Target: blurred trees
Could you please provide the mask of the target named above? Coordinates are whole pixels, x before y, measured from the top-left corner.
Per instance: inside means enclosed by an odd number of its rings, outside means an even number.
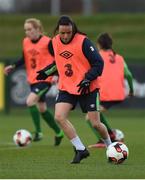
[[[145,0],[0,0],[0,12],[4,12],[31,13],[48,13],[52,15],[65,14],[75,14],[92,15],[99,12],[127,12],[134,13],[141,12],[145,12]]]

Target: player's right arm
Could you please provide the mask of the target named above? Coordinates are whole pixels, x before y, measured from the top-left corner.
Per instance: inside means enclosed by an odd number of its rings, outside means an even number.
[[[24,56],[22,56],[19,60],[12,64],[5,67],[4,70],[4,74],[7,75],[13,71],[15,69],[23,65],[24,65]]]
[[[38,73],[38,74],[36,78],[38,80],[44,80],[49,76],[51,76],[55,74],[56,72],[57,74],[57,68],[55,62],[55,60],[53,63],[47,66],[43,69],[42,69],[36,73]],[[52,42],[51,40],[48,45],[48,52],[53,56],[54,56],[54,52]]]
[[[48,76],[50,76],[54,75],[57,71],[56,65],[54,61],[53,63],[47,66],[43,69],[42,69],[36,73],[38,73],[38,75],[36,77],[37,80],[43,80],[47,79]]]

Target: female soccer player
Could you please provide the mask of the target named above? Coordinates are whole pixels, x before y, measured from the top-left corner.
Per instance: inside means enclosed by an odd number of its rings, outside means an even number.
[[[103,122],[106,126],[110,135],[111,138],[113,142],[115,139],[113,132],[103,112],[107,110],[111,107],[120,103],[124,101],[126,97],[125,94],[124,79],[126,78],[128,83],[129,89],[129,96],[133,96],[134,91],[133,90],[133,86],[132,75],[123,57],[115,52],[112,48],[113,42],[112,37],[107,33],[103,33],[98,37],[97,41],[97,45],[99,50],[99,52],[104,61],[104,67],[103,72],[100,78],[99,77],[100,91],[100,98],[101,104],[100,102],[101,107],[100,109],[101,111],[100,116],[101,122]],[[99,140],[96,144],[92,145],[88,146],[90,147],[102,148],[106,147],[100,136],[94,128],[93,129],[93,130]]]
[[[106,128],[103,123],[100,122],[100,115],[98,109],[99,100],[98,97],[98,89],[99,87],[98,82],[98,78],[101,74],[103,69],[103,61],[96,49],[90,41],[85,34],[80,32],[75,24],[70,17],[66,16],[62,16],[59,20],[54,31],[55,36],[53,37],[52,42],[49,47],[54,55],[55,63],[40,71],[38,73],[37,79],[44,79],[55,70],[55,66],[57,68],[59,76],[58,85],[59,93],[56,100],[55,111],[55,118],[74,147],[75,151],[75,155],[71,163],[80,163],[81,160],[89,156],[89,152],[88,151],[80,139],[73,125],[68,119],[69,114],[71,110],[75,108],[77,102],[79,102],[82,110],[84,113],[88,113],[88,115],[93,127],[98,130],[106,145],[107,146],[111,144],[111,141]],[[95,102],[97,98],[97,103]]]
[[[59,145],[64,135],[62,131],[57,124],[54,119],[52,115],[47,108],[47,106],[45,100],[45,96],[47,92],[50,88],[51,87],[52,77],[50,77],[45,80],[40,81],[36,80],[36,72],[41,69],[47,65],[52,63],[53,62],[53,58],[49,52],[48,49],[48,45],[50,41],[50,38],[44,35],[43,32],[43,28],[41,23],[39,19],[31,18],[26,20],[24,24],[24,29],[26,36],[23,41],[23,56],[16,62],[12,65],[6,66],[4,71],[6,75],[17,68],[21,67],[20,66],[25,64],[27,76],[27,80],[30,86],[31,91],[27,98],[26,102],[29,109],[35,126],[36,132],[35,131],[34,141],[38,141],[42,139],[42,132],[40,124],[40,114],[47,124],[52,128],[55,133],[55,146]]]

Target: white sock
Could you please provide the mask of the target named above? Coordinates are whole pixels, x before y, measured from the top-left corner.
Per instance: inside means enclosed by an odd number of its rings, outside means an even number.
[[[103,139],[103,140],[107,147],[112,143],[110,139],[111,138],[106,138],[108,139]]]
[[[70,140],[73,145],[76,149],[77,150],[84,150],[85,148],[85,147],[78,136],[76,136],[76,137]]]

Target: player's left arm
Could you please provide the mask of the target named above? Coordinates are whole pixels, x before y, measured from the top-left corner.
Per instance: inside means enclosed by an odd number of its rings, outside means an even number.
[[[91,42],[92,41],[90,41],[86,38],[85,38],[83,43],[82,50],[84,55],[88,61],[91,67],[85,75],[84,79],[76,86],[79,87],[78,92],[82,93],[80,94],[85,94],[90,92],[90,87],[89,89],[91,81],[95,79],[102,74],[103,69],[104,65],[104,62],[102,58],[97,50]]]
[[[82,50],[84,55],[87,59],[89,62],[89,63],[91,66],[90,70],[85,74],[85,78],[91,81],[95,79],[102,74],[103,68],[104,66],[104,62],[101,56],[96,48],[93,44],[89,39],[85,38],[83,44]]]
[[[129,94],[129,96],[133,96],[134,94],[133,82],[133,78],[132,74],[127,65],[125,61],[124,62],[124,76],[128,83],[129,89],[130,89]]]

